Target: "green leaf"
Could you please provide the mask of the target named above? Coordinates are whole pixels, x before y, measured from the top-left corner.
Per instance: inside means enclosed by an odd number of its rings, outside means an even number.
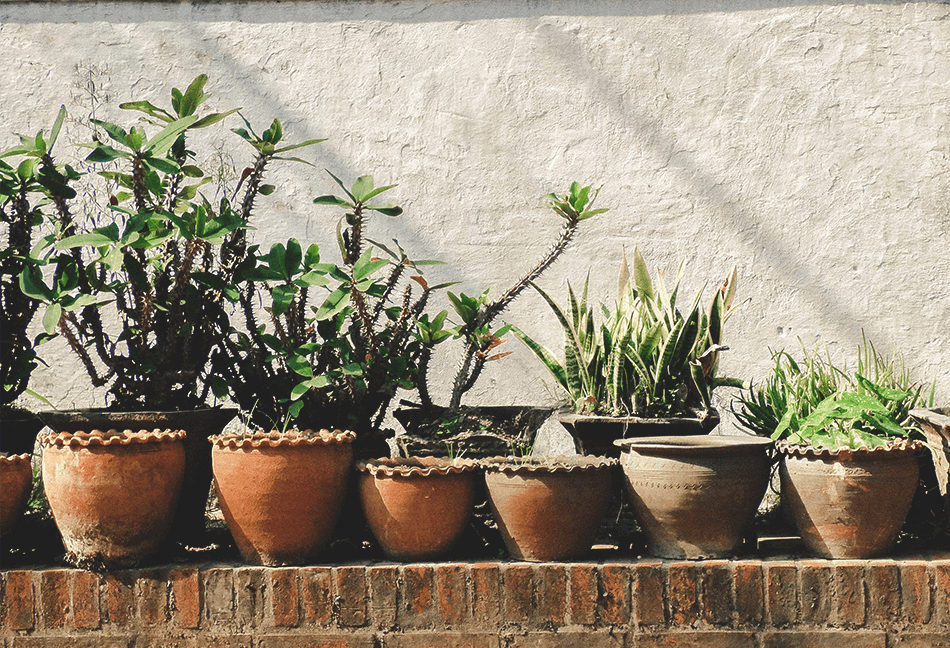
[[[130,110],[135,110],[144,113],[167,123],[174,121],[174,118],[164,110],[155,106],[147,101],[138,101],[136,102],[126,102],[119,105],[119,109]]]
[[[47,147],[47,152],[51,152],[52,149],[57,140],[67,114],[67,112],[64,105],[61,105],[52,129],[51,128],[50,140]]]
[[[177,163],[166,158],[157,158],[149,156],[144,158],[142,160],[145,165],[157,171],[170,175],[177,175],[181,170]]]
[[[349,304],[350,298],[350,290],[345,286],[341,286],[331,293],[315,313],[315,320],[322,321],[332,318],[341,312]]]
[[[281,284],[274,287],[271,292],[273,315],[279,316],[286,312],[292,303],[296,293],[295,289],[291,286]]]
[[[43,325],[45,330],[48,335],[54,335],[58,325],[62,316],[62,306],[58,303],[52,303],[47,309],[43,319]]]
[[[90,119],[90,122],[104,129],[111,139],[120,144],[127,145],[127,134],[125,130],[116,124],[97,119]]]
[[[351,189],[352,196],[356,202],[365,203],[369,196],[373,191],[374,186],[373,177],[369,175],[365,175],[357,178]]]
[[[146,144],[144,151],[149,152],[154,156],[160,156],[165,154],[172,146],[180,135],[198,120],[194,115],[187,115],[178,120],[169,124],[158,134]]]
[[[328,140],[326,137],[321,139],[311,139],[300,143],[279,148],[275,149],[274,153],[277,154],[310,146],[321,143]]]
[[[403,209],[398,206],[386,205],[376,206],[367,204],[366,209],[372,210],[387,216],[394,217],[401,215],[403,213]]]
[[[203,89],[208,79],[207,74],[202,74],[195,78],[189,86],[183,96],[179,106],[178,114],[181,116],[188,116],[193,115],[195,111],[205,97]]]
[[[313,200],[314,204],[323,205],[331,205],[349,208],[353,208],[354,205],[338,197],[330,195],[325,195],[316,198]]]
[[[309,378],[313,376],[313,369],[308,359],[303,356],[298,356],[288,356],[286,362],[287,366],[293,371],[298,374]]]
[[[353,203],[359,202],[349,190],[348,190],[340,179],[328,170],[325,170],[333,179],[343,190]]]
[[[368,248],[361,256],[353,266],[353,279],[356,283],[360,282],[369,277],[382,267],[388,266],[391,263],[385,259],[372,260],[372,248]]]
[[[41,269],[34,265],[27,265],[21,273],[19,279],[20,288],[23,293],[29,297],[42,301],[53,301],[54,297],[52,289],[44,283]]]
[[[114,232],[107,228],[101,228],[91,233],[79,234],[68,237],[60,241],[56,245],[56,249],[60,250],[64,250],[87,245],[95,247],[99,247],[110,244],[119,240],[117,231]]]

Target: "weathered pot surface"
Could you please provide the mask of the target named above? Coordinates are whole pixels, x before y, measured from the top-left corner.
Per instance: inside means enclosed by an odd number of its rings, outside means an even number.
[[[214,478],[221,509],[239,550],[246,562],[271,566],[307,564],[328,545],[341,513],[352,469],[354,432],[322,430],[318,432],[292,430],[283,433],[225,434],[211,437]]]
[[[479,466],[477,461],[461,459],[452,460],[430,457],[401,459],[379,459],[358,462],[360,498],[367,521],[373,533],[386,555],[397,560],[431,560],[445,555],[452,547],[465,529],[473,511],[475,496],[475,471]]]
[[[198,542],[205,528],[206,507],[211,485],[211,446],[206,440],[212,435],[221,433],[225,426],[238,415],[238,408],[209,408],[194,410],[170,411],[147,411],[129,412],[92,408],[67,410],[48,410],[37,413],[43,422],[56,432],[75,432],[83,430],[148,430],[163,429],[184,430],[187,437],[183,440],[186,457],[185,472],[178,504],[170,533],[172,539],[182,542]]]
[[[25,454],[0,456],[0,535],[4,534],[13,528],[27,507],[32,489],[32,475],[31,454]]]
[[[779,442],[781,490],[783,498],[790,508],[803,541],[815,553],[823,557],[841,559],[866,559],[882,555],[893,547],[910,508],[919,477],[919,469],[915,454],[924,444],[902,439],[877,448],[843,448],[832,450]]]
[[[774,444],[770,439],[750,436],[689,435],[616,440],[615,444],[623,450],[621,460],[628,499],[648,540],[649,554],[674,559],[720,558],[734,555],[741,547],[744,532],[751,522],[767,488],[771,464],[770,451]]]
[[[613,468],[617,463],[615,459],[577,456],[548,459],[517,458],[492,458],[484,461],[488,500],[506,547],[516,559],[531,561],[557,561],[581,556],[589,550],[609,504]]]
[[[558,420],[571,434],[574,439],[577,452],[584,455],[619,457],[621,452],[614,442],[620,439],[631,438],[697,435],[710,433],[721,421],[717,409],[706,411],[698,412],[691,416],[663,418],[623,417],[616,417],[570,413],[559,416]]]
[[[157,549],[168,535],[184,475],[185,455],[182,442],[186,435],[183,431],[150,431],[51,433],[39,437],[43,448],[43,480],[47,498],[71,561],[80,566],[99,566],[118,568],[135,565]]]

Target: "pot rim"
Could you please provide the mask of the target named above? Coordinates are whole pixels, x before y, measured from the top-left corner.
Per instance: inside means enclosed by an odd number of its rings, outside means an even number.
[[[0,456],[0,464],[9,465],[15,465],[25,463],[29,463],[31,460],[31,454],[27,453],[23,454]]]
[[[126,446],[140,444],[174,442],[183,441],[186,437],[186,432],[182,430],[141,430],[137,431],[112,429],[105,431],[97,430],[71,432],[52,432],[39,435],[39,442],[44,448],[61,447],[70,447],[75,448],[97,446]]]
[[[613,443],[627,453],[652,454],[660,453],[668,455],[723,454],[733,454],[739,452],[755,452],[766,449],[775,444],[770,438],[751,435],[692,435],[674,436],[663,436],[617,439]]]
[[[914,453],[926,447],[923,442],[904,438],[900,438],[889,441],[885,445],[872,448],[861,446],[857,448],[842,447],[834,448],[817,447],[798,444],[792,444],[784,440],[777,442],[776,447],[780,455],[788,457],[796,457],[808,459],[831,459],[841,461],[861,459],[892,458]]]
[[[408,476],[422,476],[460,474],[473,471],[480,467],[478,460],[457,458],[453,460],[436,457],[413,457],[404,458],[379,458],[359,461],[354,467],[357,471],[379,477]]]
[[[251,433],[240,433],[228,432],[217,435],[210,436],[208,440],[215,448],[236,450],[241,449],[258,449],[264,447],[287,447],[349,444],[356,440],[355,432],[337,430],[331,431],[324,429],[317,431],[310,429],[302,431],[293,429],[282,432],[275,430],[268,432],[262,430]]]
[[[598,456],[574,455],[570,456],[561,455],[554,457],[527,457],[501,456],[482,459],[481,463],[488,473],[502,473],[521,474],[526,473],[549,474],[594,471],[609,469],[619,464],[617,459]]]
[[[924,423],[950,430],[950,408],[914,408],[908,414],[919,423]]]
[[[574,412],[558,415],[558,422],[572,424],[579,422],[628,424],[647,423],[653,424],[679,421],[702,422],[714,417],[720,417],[717,409],[711,407],[706,416],[701,417],[695,414],[683,416],[659,417],[641,417],[635,416],[617,417],[602,415],[581,414]]]

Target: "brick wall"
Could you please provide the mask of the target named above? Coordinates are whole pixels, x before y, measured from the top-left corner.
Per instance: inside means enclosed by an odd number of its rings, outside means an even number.
[[[691,562],[651,561],[556,564],[501,563],[373,564],[279,568],[216,565],[166,567],[99,574],[70,569],[2,571],[2,647],[251,646],[256,648],[375,647],[505,647],[606,646],[688,648],[950,648],[950,559],[935,560],[801,561],[722,560]]]

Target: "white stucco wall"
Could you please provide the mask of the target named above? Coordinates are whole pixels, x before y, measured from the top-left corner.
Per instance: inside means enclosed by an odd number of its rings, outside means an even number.
[[[568,280],[579,286],[590,268],[592,292],[612,300],[621,246],[639,246],[650,263],[673,271],[685,257],[690,292],[709,280],[709,293],[735,263],[739,267],[739,296],[749,301],[729,324],[724,371],[741,378],[762,378],[769,369],[769,349],[826,342],[839,357],[852,357],[863,328],[881,350],[902,350],[914,377],[937,380],[940,400],[950,399],[950,5],[940,2],[642,1],[407,0],[398,2],[314,2],[218,4],[0,4],[0,88],[0,146],[13,144],[12,134],[48,127],[60,102],[77,118],[89,113],[74,87],[93,68],[116,104],[133,96],[167,104],[168,91],[205,71],[216,109],[238,106],[257,125],[279,116],[290,139],[327,136],[331,140],[304,155],[317,167],[284,166],[285,181],[259,210],[259,240],[296,237],[319,241],[332,256],[333,209],[313,207],[310,199],[335,187],[319,169],[326,167],[349,181],[366,172],[399,185],[392,198],[407,209],[401,220],[376,219],[376,239],[396,238],[416,256],[451,262],[431,274],[439,280],[462,280],[468,293],[490,286],[498,292],[547,248],[559,225],[539,198],[576,180],[604,186],[598,203],[612,211],[584,225],[573,247],[541,282],[562,297]],[[556,396],[544,370],[513,340],[514,357],[493,364],[469,401],[487,403],[551,402]],[[64,377],[42,369],[33,386],[58,405],[92,405],[79,367],[50,344],[46,352],[68,368]],[[560,346],[560,333],[539,297],[530,293],[512,309],[508,318],[552,346]],[[455,361],[447,357],[446,386]]]

